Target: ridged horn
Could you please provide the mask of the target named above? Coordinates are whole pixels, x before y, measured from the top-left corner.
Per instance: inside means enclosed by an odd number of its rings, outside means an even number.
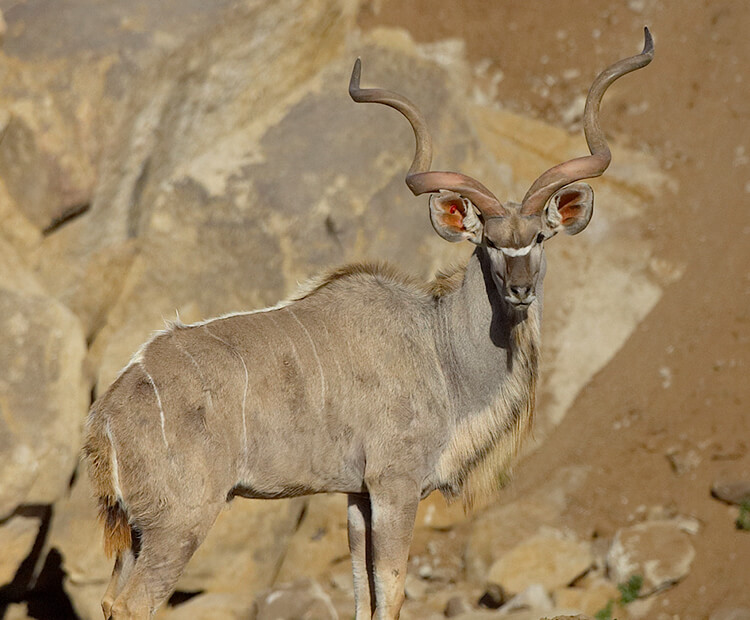
[[[508,215],[501,203],[484,185],[472,178],[458,172],[446,172],[430,171],[432,160],[432,141],[423,116],[417,107],[405,97],[395,92],[383,89],[360,89],[361,61],[358,57],[354,65],[349,86],[349,94],[355,102],[380,103],[396,109],[408,120],[413,129],[416,141],[415,156],[405,179],[408,187],[416,195],[447,190],[453,191],[470,200],[481,212],[486,217]]]
[[[554,192],[569,184],[579,180],[600,176],[611,163],[611,153],[599,122],[599,111],[602,98],[609,86],[621,76],[643,67],[650,63],[654,55],[654,47],[651,32],[644,27],[645,41],[643,51],[639,54],[619,61],[608,67],[598,75],[591,87],[585,104],[583,124],[584,132],[591,155],[577,158],[557,165],[544,172],[532,185],[523,199],[521,213],[525,215],[529,215],[540,212]]]

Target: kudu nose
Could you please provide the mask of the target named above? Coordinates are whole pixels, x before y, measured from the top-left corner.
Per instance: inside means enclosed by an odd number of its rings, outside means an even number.
[[[531,286],[523,286],[511,285],[509,288],[510,292],[520,301],[523,301],[530,296],[531,290]]]

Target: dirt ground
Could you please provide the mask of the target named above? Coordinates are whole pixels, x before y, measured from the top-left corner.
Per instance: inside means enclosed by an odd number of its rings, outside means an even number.
[[[655,215],[648,228],[660,255],[685,268],[683,277],[667,287],[664,296],[615,357],[585,388],[560,426],[550,433],[541,447],[518,467],[509,495],[515,496],[537,485],[561,465],[586,464],[594,473],[564,516],[563,524],[586,536],[610,535],[642,507],[662,506],[699,519],[703,529],[693,540],[697,553],[690,575],[676,587],[660,595],[651,615],[696,620],[721,607],[750,606],[750,533],[735,530],[732,510],[710,497],[711,483],[720,478],[750,479],[750,268],[750,73],[750,5],[745,1],[577,0],[531,3],[520,1],[385,0],[367,5],[359,18],[364,30],[381,25],[406,27],[420,43],[463,37],[471,63],[487,62],[504,73],[496,96],[500,105],[560,124],[571,101],[586,90],[597,70],[627,53],[637,53],[643,25],[649,25],[656,42],[656,60],[634,80],[614,87],[603,106],[603,126],[620,143],[652,152],[679,182],[678,192],[650,211]],[[689,460],[688,471],[678,475],[667,455]],[[567,76],[547,89],[541,76]]]

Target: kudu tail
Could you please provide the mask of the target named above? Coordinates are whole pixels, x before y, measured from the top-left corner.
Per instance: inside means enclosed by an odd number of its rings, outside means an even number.
[[[118,501],[113,505],[108,505],[105,498],[99,498],[99,516],[103,523],[104,527],[104,551],[108,558],[118,554],[132,547],[132,536],[131,529],[126,512]]]
[[[118,484],[117,461],[107,424],[102,421],[102,416],[92,409],[87,425],[86,442],[82,452],[88,463],[88,472],[94,493],[98,501],[98,514],[104,528],[104,551],[108,558],[132,547],[133,543],[131,527]]]

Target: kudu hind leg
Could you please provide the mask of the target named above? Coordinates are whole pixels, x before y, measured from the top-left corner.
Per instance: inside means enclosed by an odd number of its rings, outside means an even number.
[[[188,561],[205,537],[224,504],[216,502],[209,511],[207,507],[202,515],[191,522],[174,520],[160,523],[157,527],[142,528],[141,533],[141,548],[133,569],[113,603],[109,617],[113,620],[138,620],[151,618],[157,609],[171,594]]]
[[[135,564],[135,554],[133,549],[129,549],[117,554],[113,571],[109,584],[102,600],[102,608],[105,619],[109,618],[111,614],[112,605],[130,576]]]
[[[378,620],[397,620],[404,600],[404,590],[408,558],[419,499],[419,488],[414,481],[406,479],[397,480],[379,480],[374,484],[369,484],[372,519],[372,545],[376,604],[374,618]]]

